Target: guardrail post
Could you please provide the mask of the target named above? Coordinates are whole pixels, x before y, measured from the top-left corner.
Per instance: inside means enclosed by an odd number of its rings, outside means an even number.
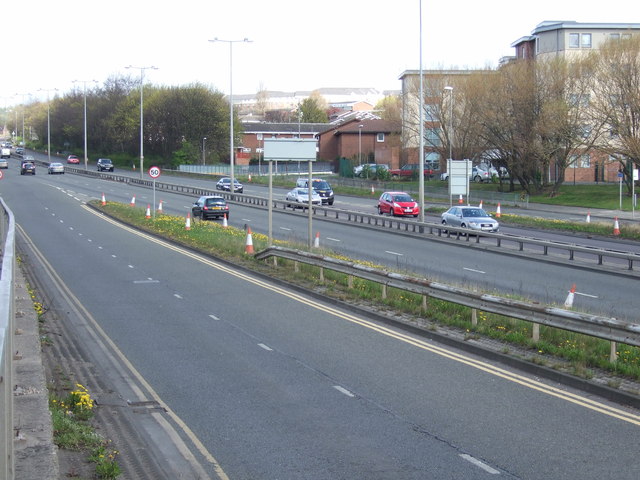
[[[477,310],[476,308],[472,308],[471,311],[471,323],[473,327],[477,326]]]
[[[422,311],[427,311],[428,304],[427,303],[427,295],[422,295]]]
[[[610,362],[613,363],[617,362],[617,344],[615,341],[611,341],[610,344]]]
[[[384,282],[382,285],[382,291],[381,296],[383,300],[387,298],[387,286]]]
[[[294,272],[297,273],[299,272],[299,263],[298,261],[294,261]]]
[[[278,267],[277,257],[275,256],[273,256],[273,265],[274,267]]]
[[[540,325],[537,323],[533,323],[532,328],[532,339],[534,342],[538,342],[540,338]]]
[[[348,288],[351,289],[353,288],[353,275],[348,275]]]
[[[320,267],[319,276],[319,280],[322,284],[324,281],[324,268],[322,267]]]

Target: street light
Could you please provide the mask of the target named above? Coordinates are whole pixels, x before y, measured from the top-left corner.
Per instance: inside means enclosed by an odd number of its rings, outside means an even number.
[[[233,106],[233,89],[232,91],[233,83],[233,52],[232,48],[234,43],[239,43],[243,42],[250,43],[251,41],[247,38],[240,40],[224,40],[216,37],[212,40],[208,40],[211,42],[224,42],[229,44],[230,52],[230,66],[229,70],[230,80],[229,98],[230,112],[230,182],[230,192],[233,199],[235,182],[234,173],[234,149]]]
[[[87,105],[86,90],[86,86],[87,82],[99,83],[95,80],[75,80],[71,83],[83,83],[84,110],[84,162],[85,170],[89,169],[88,168],[87,141]]]
[[[361,150],[362,152],[361,143],[361,133],[363,126],[363,124],[359,124],[361,125],[358,125],[358,133],[359,131],[358,138],[359,149],[358,160],[358,165],[360,166],[362,165],[361,158]]]
[[[51,149],[50,132],[50,104],[49,91],[59,91],[55,88],[51,89],[42,89],[42,88],[38,91],[47,91],[47,144],[48,146],[47,150],[48,158],[48,163],[51,163],[51,157],[50,153]]]
[[[26,148],[25,126],[25,97],[32,95],[29,93],[16,93],[15,96],[21,95],[23,100],[22,101],[22,139],[23,147]],[[16,125],[16,129],[17,131],[17,127]]]
[[[203,167],[205,164],[205,142],[207,139],[207,137],[203,137],[202,142],[202,161]]]
[[[449,92],[450,97],[449,100],[449,130],[448,134],[449,144],[449,160],[452,160],[452,151],[453,129],[453,94],[454,88],[451,86],[444,86],[444,90]]]
[[[140,177],[143,178],[144,159],[143,146],[144,139],[143,120],[143,101],[144,79],[144,71],[148,69],[156,70],[158,68],[154,66],[137,67],[137,66],[130,65],[124,68],[130,69],[131,68],[140,70]]]
[[[419,168],[419,222],[422,223],[425,221],[424,210],[425,206],[424,197],[425,192],[424,179],[424,121],[423,117],[424,113],[423,68],[422,62],[423,58],[422,19],[422,0],[420,0],[419,5],[419,83]]]

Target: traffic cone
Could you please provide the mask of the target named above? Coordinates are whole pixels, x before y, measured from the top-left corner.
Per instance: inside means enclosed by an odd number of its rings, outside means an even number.
[[[130,205],[131,206],[135,206],[135,195],[134,195],[131,200]]]
[[[464,196],[460,195],[459,196],[458,204],[463,204],[463,197]]]
[[[565,301],[564,306],[566,308],[572,308],[573,303],[575,295],[576,287],[574,283],[571,288]]]
[[[318,232],[317,231],[316,236],[314,242],[314,246],[315,248],[319,248],[320,233]]]
[[[251,175],[249,172],[248,177],[248,182],[251,182],[252,180]]]
[[[223,228],[227,228],[228,226],[227,217],[226,213],[223,217],[223,225],[222,223]]]
[[[191,226],[191,222],[190,213],[188,213],[186,219],[185,226],[185,230],[190,230]]]
[[[163,204],[162,206],[163,202],[161,200],[158,205],[157,211],[158,213],[162,213],[163,211]]]
[[[481,200],[479,204],[479,208],[483,208],[483,201]]]
[[[247,230],[247,234],[245,248],[245,253],[248,254],[253,254],[254,252],[253,244],[252,239],[252,233],[250,227],[248,227]]]
[[[620,232],[618,218],[616,215],[614,223],[614,228],[613,235],[620,235]]]
[[[590,223],[590,212],[588,212],[586,218],[586,223]]]
[[[150,207],[150,205],[148,204],[146,209],[145,218],[151,218]]]
[[[496,217],[501,217],[501,210],[500,203],[498,203],[496,213]]]
[[[101,203],[103,206],[106,205],[106,201],[104,193],[103,194],[102,192]]]
[[[371,186],[371,194],[374,194],[375,192],[374,186],[372,184]]]

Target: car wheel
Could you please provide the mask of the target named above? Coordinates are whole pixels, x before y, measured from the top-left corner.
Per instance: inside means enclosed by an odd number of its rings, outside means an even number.
[[[414,214],[413,217],[416,218],[418,217],[418,214]]]
[[[381,215],[383,215],[383,212],[380,206],[378,206],[377,211],[378,209],[378,214]]]
[[[334,201],[332,200],[327,203],[331,206],[334,204]]]

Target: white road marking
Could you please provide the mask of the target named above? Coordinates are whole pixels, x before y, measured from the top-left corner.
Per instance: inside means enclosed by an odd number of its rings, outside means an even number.
[[[69,227],[69,230],[74,230],[74,228],[73,227]]]
[[[386,251],[384,252],[392,255],[400,256],[403,256],[404,254],[396,252],[390,251]]]
[[[184,298],[182,296],[178,294],[174,294],[174,298],[175,297],[179,299],[180,299]]]
[[[500,472],[481,461],[467,454],[460,454],[460,457],[466,460],[482,469],[491,474],[500,474]]]
[[[487,273],[485,271],[474,269],[463,267],[463,271],[464,270],[477,273],[483,274]]]
[[[594,299],[600,298],[596,295],[589,294],[578,292],[576,290],[575,294],[577,295],[586,296],[584,297],[596,298]]]
[[[349,397],[355,397],[355,395],[348,390],[338,385],[336,385],[332,388],[334,388],[345,395]]]
[[[331,237],[326,237],[326,240],[337,242],[341,242],[341,240],[340,239],[336,239]]]
[[[292,230],[291,228],[283,227],[278,227],[282,230],[290,231]]]
[[[246,222],[250,222],[251,220],[250,219],[242,218],[241,220]]]
[[[211,315],[208,316],[214,320],[219,321],[220,319],[216,316],[211,314]]]
[[[130,264],[127,266],[132,269],[134,268],[134,266]]]
[[[110,255],[113,257],[111,258],[117,258],[115,254]]]
[[[274,351],[271,348],[264,344],[261,343],[257,345],[265,350],[270,351]]]
[[[148,279],[146,280],[136,280],[132,282],[135,284],[144,284],[155,283],[159,283],[159,281],[157,280]]]

